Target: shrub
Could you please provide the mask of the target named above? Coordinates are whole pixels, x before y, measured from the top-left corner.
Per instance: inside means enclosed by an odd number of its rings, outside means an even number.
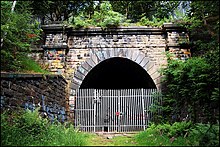
[[[25,111],[13,112],[14,113],[5,112],[1,114],[1,146],[9,146],[13,145],[20,146],[26,146],[35,145],[39,146],[52,145],[63,145],[80,146],[85,145],[85,141],[87,136],[87,134],[77,132],[71,124],[67,126],[67,124],[62,124],[58,122],[51,124],[48,120],[41,117],[40,116],[38,112],[38,108],[32,112],[29,110]]]
[[[72,16],[69,21],[71,23],[77,28],[84,27],[86,28],[90,26],[98,26],[104,28],[113,26],[117,26],[121,23],[125,22],[125,17],[121,14],[112,10],[112,6],[111,5],[108,1],[103,1],[100,6],[100,10],[98,11],[94,11],[94,13],[91,18],[88,16],[83,12],[81,12],[78,16],[74,17]]]
[[[199,122],[206,122],[210,121],[216,123],[218,116],[218,111],[216,111],[218,107],[213,107],[214,103],[217,103],[218,98],[216,92],[218,89],[216,83],[217,83],[212,77],[213,70],[212,65],[207,62],[204,58],[199,57],[195,57],[189,59],[184,62],[179,60],[173,60],[169,61],[168,65],[163,71],[164,77],[165,75],[166,88],[163,92],[163,113],[170,122],[181,121],[185,119],[191,119],[194,123]]]
[[[219,124],[214,124],[216,125],[197,123],[199,124],[192,124],[192,122],[188,122],[184,121],[182,122],[176,122],[172,124],[168,124],[168,123],[156,125],[155,124],[151,124],[147,129],[148,130],[138,133],[135,137],[136,141],[138,145],[157,146],[162,146],[160,145],[169,146],[219,146]]]

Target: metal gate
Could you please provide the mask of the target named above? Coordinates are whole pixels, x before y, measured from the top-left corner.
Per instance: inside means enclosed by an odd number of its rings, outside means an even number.
[[[76,94],[75,107],[75,127],[82,131],[91,132],[128,132],[144,130],[147,126],[152,117],[153,113],[149,111],[150,107],[156,101],[161,101],[160,96],[154,94],[158,91],[155,89],[129,89],[115,90],[93,89],[78,89]]]

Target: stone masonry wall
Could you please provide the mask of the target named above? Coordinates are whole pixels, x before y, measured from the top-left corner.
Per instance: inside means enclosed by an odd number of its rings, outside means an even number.
[[[164,59],[165,55],[164,51],[168,51],[174,54],[174,59],[178,59],[185,60],[191,56],[189,47],[184,47],[179,44],[181,43],[188,42],[189,39],[188,34],[184,29],[180,29],[179,27],[172,24],[165,24],[163,28],[137,27],[121,27],[115,28],[111,30],[103,30],[99,27],[97,27],[86,29],[75,30],[71,28],[66,28],[66,31],[63,25],[55,26],[54,25],[48,26],[44,26],[43,29],[45,33],[45,44],[43,45],[44,53],[44,63],[48,68],[50,72],[63,75],[67,81],[71,81],[73,77],[73,74],[78,67],[95,52],[102,50],[117,48],[130,49],[135,50],[139,50],[151,59],[157,66],[161,66],[166,65],[166,61]]]
[[[55,117],[62,121],[66,120],[68,112],[67,94],[66,89],[67,83],[65,79],[60,75],[53,75],[31,74],[17,74],[1,73],[1,109],[15,109],[19,107],[32,110],[39,106],[42,108],[39,110],[45,114],[53,121]]]
[[[189,41],[189,37],[186,29],[180,27],[174,24],[167,23],[161,28],[150,27],[142,26],[136,27],[138,26],[122,27],[112,28],[104,30],[99,27],[90,28],[84,29],[73,29],[61,24],[54,24],[42,26],[45,36],[45,41],[42,47],[44,55],[43,56],[44,65],[48,68],[49,71],[55,74],[59,74],[63,75],[69,84],[71,83],[77,68],[81,66],[85,61],[95,55],[100,59],[104,51],[117,49],[116,50],[124,49],[128,50],[139,51],[143,53],[147,57],[149,57],[150,61],[153,65],[153,67],[150,71],[152,75],[155,71],[167,65],[165,51],[168,51],[174,55],[173,59],[187,60],[190,56],[191,58],[190,47],[187,45]],[[158,72],[156,77],[160,76]]]
[[[106,50],[115,48],[119,49],[121,48],[131,50],[138,50],[142,52],[147,56],[154,62],[159,65],[163,65],[164,61],[165,54],[162,54],[162,52],[165,52],[166,44],[166,42],[163,36],[159,35],[110,35],[106,36],[98,35],[96,36],[70,36],[68,40],[68,44],[69,50],[66,57],[66,76],[65,76],[67,80],[71,80],[73,78],[73,74],[76,68],[84,61],[89,58],[90,58],[90,55],[96,53],[101,50]]]

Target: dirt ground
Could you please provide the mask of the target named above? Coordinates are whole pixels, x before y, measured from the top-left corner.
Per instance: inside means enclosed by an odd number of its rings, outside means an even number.
[[[95,133],[97,134],[92,134],[88,139],[88,146],[135,146],[138,144],[135,141],[134,137],[135,133],[130,134],[122,133],[118,134],[114,133]]]

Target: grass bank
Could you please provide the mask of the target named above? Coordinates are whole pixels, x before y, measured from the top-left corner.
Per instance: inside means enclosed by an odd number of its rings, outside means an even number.
[[[146,131],[143,131],[136,134],[124,136],[119,136],[108,138],[108,140],[106,136],[101,136],[91,133],[85,133],[81,132],[74,128],[72,124],[68,123],[63,124],[56,122],[52,124],[46,119],[42,118],[36,109],[34,112],[21,110],[17,112],[12,112],[6,111],[1,114],[1,146],[219,146],[219,124],[193,124],[190,122],[177,122],[173,124],[158,124],[160,125],[151,124]]]
[[[24,111],[8,113],[10,112],[4,112],[1,116],[1,146],[84,146],[86,143],[86,138],[88,138],[88,134],[84,133],[81,133],[74,129],[73,125],[69,124],[61,124],[58,122],[52,124],[46,119],[41,118],[38,113],[37,111],[32,112],[28,110],[29,111],[23,112]]]

